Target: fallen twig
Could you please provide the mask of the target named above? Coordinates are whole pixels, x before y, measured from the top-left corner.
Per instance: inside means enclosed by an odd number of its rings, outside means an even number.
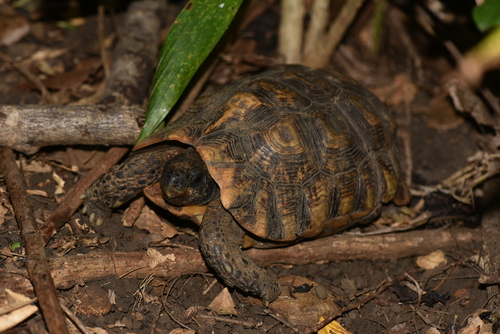
[[[8,189],[18,225],[20,230],[27,256],[26,259],[26,268],[35,291],[47,327],[50,333],[69,333],[65,324],[65,317],[60,305],[45,253],[44,246],[37,224],[34,217],[32,208],[27,196],[25,184],[23,176],[16,164],[15,156],[11,149],[0,146],[0,169],[3,173],[4,179]]]

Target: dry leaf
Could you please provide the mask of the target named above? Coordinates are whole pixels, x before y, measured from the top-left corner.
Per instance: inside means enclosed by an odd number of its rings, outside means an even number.
[[[408,327],[407,323],[401,323],[396,325],[395,325],[389,329],[388,334],[406,334],[409,332],[407,327]]]
[[[434,269],[443,263],[446,264],[447,262],[446,256],[442,250],[438,250],[434,252],[425,256],[421,256],[417,258],[416,262],[418,266],[426,270]]]
[[[91,333],[96,334],[108,334],[108,330],[107,332],[105,329],[98,327],[93,327],[95,328],[90,327],[86,327]]]
[[[6,205],[6,199],[4,195],[3,195],[0,190],[0,227],[2,226],[5,220],[5,216],[8,211],[9,213],[9,209]]]
[[[107,291],[100,287],[91,285],[86,288],[84,294],[79,298],[80,304],[78,307],[78,312],[90,316],[101,316],[105,315],[109,313],[111,309],[111,304],[109,300]]]
[[[62,256],[70,251],[76,247],[77,242],[77,238],[75,237],[69,237],[65,238],[62,238],[53,243],[50,247],[53,251],[56,256]]]
[[[89,58],[80,61],[73,69],[68,72],[57,74],[43,81],[44,85],[49,88],[56,89],[70,90],[78,87],[84,82],[100,68],[102,64],[100,58]]]
[[[34,301],[34,299],[31,299],[23,295],[14,292],[9,289],[5,289],[3,296],[0,296],[0,299],[5,299],[7,303],[0,307],[0,333],[8,329],[12,328],[23,321],[28,318],[35,313],[39,309],[35,305],[31,305]]]
[[[45,197],[49,197],[47,193],[48,192],[46,192],[42,190],[37,190],[29,189],[25,192],[27,192],[27,194],[40,196]]]
[[[441,130],[445,131],[454,129],[458,127],[463,123],[464,123],[465,119],[456,112],[446,93],[441,94],[436,96],[431,100],[429,107],[428,116],[428,120],[427,124],[429,128],[434,129]]]
[[[52,172],[52,177],[56,184],[56,188],[54,194],[55,195],[59,195],[64,193],[65,192],[64,189],[65,182],[56,172]]]
[[[229,294],[228,288],[224,288],[214,299],[207,308],[219,315],[232,315],[237,316],[237,312],[235,306],[235,304],[230,293]]]
[[[19,161],[17,159],[16,163],[23,171],[24,172],[43,173],[47,173],[52,172],[52,168],[50,165],[46,164],[33,160],[28,163],[24,160]]]
[[[493,332],[492,328],[493,324],[485,324],[483,320],[478,316],[473,316],[475,317],[470,317],[467,321],[467,325],[459,330],[457,334],[493,334]]]
[[[147,230],[151,233],[154,233],[162,236],[165,238],[169,239],[178,234],[179,234],[178,230],[172,225],[162,221],[156,214],[156,213],[147,206],[144,207],[140,215],[136,221],[134,225],[139,228]]]
[[[340,323],[336,321],[333,321],[320,330],[319,329],[318,334],[352,334],[354,333],[350,332],[344,328],[343,327]],[[322,318],[321,316],[320,321],[323,321]]]
[[[168,334],[194,334],[197,333],[193,330],[189,329],[177,328],[178,329],[174,329]]]
[[[304,326],[308,327],[312,327],[318,324],[320,317],[328,318],[333,313],[339,310],[335,301],[337,300],[328,289],[322,289],[321,293],[316,293],[319,284],[300,276],[292,276],[281,277],[279,281],[282,287],[290,287],[282,289],[282,293],[280,297],[269,305],[270,309],[275,313],[280,314],[296,327]],[[251,303],[262,304],[260,300],[254,299],[250,299]]]
[[[497,120],[493,114],[489,112],[488,108],[478,96],[455,77],[453,77],[444,85],[448,92],[456,109],[461,112],[470,114],[479,124],[493,127],[497,129],[499,125]]]
[[[152,269],[161,264],[162,264],[168,260],[173,262],[176,260],[175,255],[171,254],[164,255],[162,254],[157,250],[152,248],[148,248],[147,250],[149,266]]]
[[[20,40],[30,32],[30,26],[26,17],[18,13],[10,6],[2,2],[0,5],[0,43],[4,45],[11,45],[15,43]]]
[[[434,327],[430,327],[425,333],[426,334],[440,334],[439,330]]]
[[[116,295],[114,290],[112,290],[108,289],[108,298],[109,302],[113,305],[116,305]]]
[[[415,98],[417,91],[415,86],[408,77],[407,75],[403,74],[395,75],[393,79],[389,85],[378,86],[371,89],[371,91],[383,101],[387,104],[392,105],[397,105],[403,103],[408,104],[412,103]]]

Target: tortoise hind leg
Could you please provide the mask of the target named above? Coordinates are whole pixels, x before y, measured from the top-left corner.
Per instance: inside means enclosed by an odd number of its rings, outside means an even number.
[[[123,163],[115,166],[92,183],[82,197],[84,204],[83,212],[88,214],[92,223],[99,225],[106,221],[111,214],[111,209],[116,208],[130,200],[137,195],[146,187],[158,181],[161,175],[166,161],[184,150],[177,147],[170,147],[165,145],[132,153]]]
[[[276,279],[269,274],[267,270],[261,267],[248,257],[241,249],[243,241],[244,231],[239,227],[230,213],[225,210],[219,200],[210,202],[201,225],[199,238],[201,251],[210,267],[214,269],[227,285],[238,288],[246,292],[251,293],[260,297],[266,306],[280,295],[281,289],[279,284]]]

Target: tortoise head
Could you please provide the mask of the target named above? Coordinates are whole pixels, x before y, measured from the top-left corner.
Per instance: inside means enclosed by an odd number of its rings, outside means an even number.
[[[197,152],[192,148],[188,148],[187,150],[175,156],[166,163],[160,182],[163,194],[167,203],[176,206],[192,205],[194,204],[199,205],[206,204],[218,196],[218,187],[208,171],[205,163]]]

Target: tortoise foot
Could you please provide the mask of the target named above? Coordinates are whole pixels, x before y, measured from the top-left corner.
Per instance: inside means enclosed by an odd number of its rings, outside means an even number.
[[[201,250],[209,266],[214,269],[227,285],[234,287],[255,295],[261,298],[265,306],[277,299],[281,292],[281,288],[276,278],[270,275],[268,271],[260,266],[248,257],[241,249],[242,244],[243,232],[236,223],[231,215],[224,209],[219,201],[211,202],[203,219],[199,237]]]

